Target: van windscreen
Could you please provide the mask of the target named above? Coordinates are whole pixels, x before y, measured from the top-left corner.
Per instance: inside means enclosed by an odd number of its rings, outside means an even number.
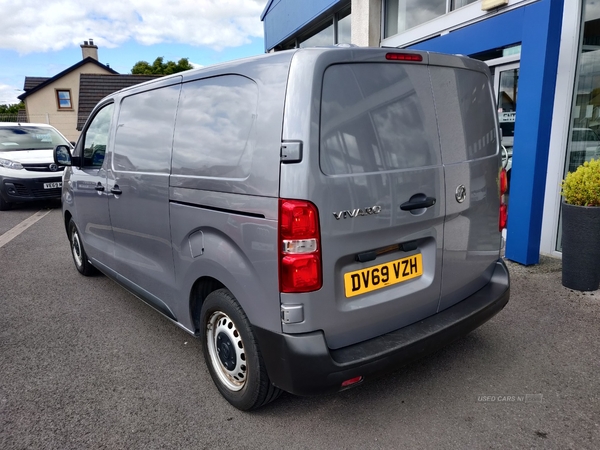
[[[430,166],[440,164],[439,148],[434,141],[438,139],[429,76],[427,66],[383,63],[336,64],[327,68],[324,75],[321,106],[320,164],[323,174],[332,175],[367,173]]]

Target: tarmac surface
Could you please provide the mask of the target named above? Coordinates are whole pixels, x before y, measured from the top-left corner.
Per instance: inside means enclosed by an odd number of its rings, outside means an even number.
[[[255,412],[243,413],[230,406],[218,393],[204,365],[200,343],[102,275],[85,279],[73,266],[59,208],[54,209],[0,248],[0,449],[205,449],[398,449],[498,449],[503,448],[600,449],[600,291],[583,294],[561,286],[561,261],[543,257],[540,265],[525,267],[509,262],[512,282],[511,299],[505,309],[482,327],[435,354],[374,381],[335,395],[305,398],[284,394],[275,402]],[[47,205],[35,204],[0,213],[0,237]]]

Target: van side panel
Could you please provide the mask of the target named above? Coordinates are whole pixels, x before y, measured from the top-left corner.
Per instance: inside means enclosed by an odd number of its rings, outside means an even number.
[[[178,318],[188,329],[194,329],[189,303],[192,287],[198,278],[211,276],[230,289],[246,313],[252,324],[272,331],[281,332],[278,273],[277,225],[281,136],[284,102],[291,52],[279,55],[225,64],[209,69],[184,75],[181,98],[175,126],[173,154],[173,169],[170,179],[170,213],[175,269],[179,291],[177,305]]]
[[[278,198],[257,197],[240,194],[221,193],[181,188],[171,188],[170,214],[171,218],[175,268],[180,289],[174,312],[186,328],[195,330],[189,309],[189,297],[193,286],[198,278],[206,276],[217,279],[230,290],[239,302],[253,325],[272,331],[281,332],[281,324],[278,288],[277,223]]]

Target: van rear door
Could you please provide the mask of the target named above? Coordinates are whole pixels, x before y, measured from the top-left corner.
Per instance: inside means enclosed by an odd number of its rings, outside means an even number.
[[[439,126],[443,163],[445,168],[446,190],[446,221],[445,225],[442,288],[439,311],[450,307],[483,287],[490,279],[497,260],[500,256],[501,234],[498,227],[499,213],[499,189],[498,184],[500,163],[496,116],[492,90],[486,65],[477,61],[456,58],[433,53],[430,57],[430,70]]]
[[[445,207],[444,177],[436,118],[426,53],[418,54],[422,62],[387,61],[385,51],[355,49],[351,51],[299,51],[292,60],[284,125],[284,140],[301,140],[304,146],[301,163],[282,164],[280,197],[313,201],[319,210],[322,253],[323,287],[319,291],[305,294],[281,294],[282,305],[302,305],[304,312],[302,323],[283,324],[283,331],[289,333],[323,330],[329,347],[338,348],[368,339],[413,323],[436,313],[440,297]],[[312,102],[303,105],[302,92],[312,92]]]

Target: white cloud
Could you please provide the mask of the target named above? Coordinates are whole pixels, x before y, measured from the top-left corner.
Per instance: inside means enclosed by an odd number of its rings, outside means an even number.
[[[79,0],[0,0],[0,48],[15,50],[21,54],[39,51],[54,51],[79,44],[91,36],[96,44],[103,47],[114,48],[127,41],[132,40],[144,45],[163,43],[185,43],[197,46],[206,46],[217,50],[248,44],[253,37],[262,37],[263,31],[260,15],[268,0],[102,0],[94,2],[83,2]]]
[[[14,86],[10,86],[5,84],[0,84],[0,104],[14,104],[19,103],[20,100],[16,97],[23,92]]]

